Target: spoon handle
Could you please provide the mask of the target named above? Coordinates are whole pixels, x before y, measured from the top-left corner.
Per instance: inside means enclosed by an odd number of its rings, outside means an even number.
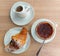
[[[36,56],[38,56],[40,51],[41,51],[42,48],[44,44],[45,40],[44,40],[42,44],[36,54]]]

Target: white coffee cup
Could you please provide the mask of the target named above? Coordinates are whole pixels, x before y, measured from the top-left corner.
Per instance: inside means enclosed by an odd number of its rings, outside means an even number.
[[[30,14],[30,6],[18,5],[19,6],[15,6],[17,7],[13,9],[13,12],[19,17],[24,18]],[[22,10],[18,12],[18,11],[15,10],[20,6],[22,7]]]

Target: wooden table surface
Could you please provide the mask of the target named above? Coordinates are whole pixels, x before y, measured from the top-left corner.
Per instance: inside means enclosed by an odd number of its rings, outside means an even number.
[[[11,28],[15,27],[19,27],[17,25],[13,24],[11,20],[10,21],[9,12],[11,7],[15,2],[20,1],[24,1],[30,3],[33,7],[35,11],[35,16],[33,20],[27,25],[24,26],[29,29],[30,29],[33,23],[38,19],[43,18],[47,18],[53,21],[54,22],[56,22],[58,24],[57,31],[55,38],[53,41],[47,44],[45,44],[41,51],[42,52],[38,55],[41,56],[39,55],[44,56],[60,56],[60,0],[0,0],[0,56],[35,56],[36,53],[41,44],[40,44],[37,42],[31,37],[31,44],[28,50],[25,52],[21,54],[16,55],[8,53],[4,51],[4,43],[3,39],[4,41],[4,36],[7,31]]]

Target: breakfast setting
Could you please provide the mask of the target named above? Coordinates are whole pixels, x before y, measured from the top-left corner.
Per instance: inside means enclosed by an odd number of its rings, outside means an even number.
[[[12,0],[10,1],[6,0],[8,1],[1,0],[0,4],[1,10],[0,19],[1,17],[0,22],[0,32],[1,30],[0,37],[0,56],[60,56],[60,46],[59,44],[60,40],[59,36],[60,32],[59,23],[60,25],[60,19],[57,18],[60,18],[60,9],[59,11],[60,7],[59,9],[60,5],[60,1],[54,0],[49,0],[43,1],[45,0],[41,1],[43,0],[24,0],[16,1],[18,0],[12,1]]]

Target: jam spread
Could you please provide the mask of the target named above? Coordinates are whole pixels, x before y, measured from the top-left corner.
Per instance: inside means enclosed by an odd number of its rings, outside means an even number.
[[[16,42],[12,39],[10,43],[10,48],[20,49],[19,48],[19,47]]]
[[[46,39],[51,37],[49,36],[51,36],[53,32],[53,28],[52,27],[49,23],[45,22],[41,22],[43,23],[39,23],[36,29],[37,33],[41,38]]]

